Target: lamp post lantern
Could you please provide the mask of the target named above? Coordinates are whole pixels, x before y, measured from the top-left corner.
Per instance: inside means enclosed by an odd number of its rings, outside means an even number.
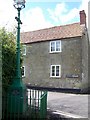
[[[27,102],[26,101],[26,87],[22,81],[21,71],[20,62],[20,24],[22,24],[21,20],[20,19],[20,12],[24,7],[25,9],[25,0],[14,0],[14,4],[13,4],[16,9],[17,9],[18,13],[18,17],[15,17],[15,20],[16,18],[18,24],[17,29],[17,39],[16,54],[16,72],[15,77],[12,84],[9,89],[8,96],[9,101],[8,105],[9,113],[11,113],[13,115],[18,113],[23,114],[25,111]]]

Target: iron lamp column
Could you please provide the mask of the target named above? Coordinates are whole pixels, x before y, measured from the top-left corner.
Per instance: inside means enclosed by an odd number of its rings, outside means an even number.
[[[16,19],[18,23],[17,32],[17,44],[16,57],[16,77],[17,81],[16,79],[17,84],[21,84],[19,83],[22,82],[21,77],[22,79],[21,75],[20,62],[20,24],[22,24],[21,20],[20,19],[20,12],[24,7],[25,9],[25,0],[14,0],[14,7],[17,9],[18,13],[18,17],[15,17],[15,19]]]
[[[20,12],[21,8],[17,8],[18,12],[18,19],[16,16],[15,19],[16,19],[18,23],[17,32],[17,45],[16,58],[16,77],[19,83],[21,80],[21,76],[20,63],[20,23],[21,25],[20,16]]]
[[[24,83],[22,81],[21,71],[20,62],[20,24],[22,24],[21,20],[20,19],[20,12],[24,7],[25,9],[25,0],[14,0],[14,7],[17,9],[18,13],[18,17],[15,17],[15,19],[16,19],[18,23],[17,32],[17,42],[16,57],[16,74],[13,82],[9,89],[8,96],[8,112],[11,113],[12,116],[16,116],[14,115],[19,114],[17,115],[21,114],[20,115],[24,113],[26,110],[27,104],[26,87]]]

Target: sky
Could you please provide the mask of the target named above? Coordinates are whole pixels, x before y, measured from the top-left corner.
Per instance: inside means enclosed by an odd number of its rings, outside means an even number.
[[[87,18],[87,23],[88,21],[88,3],[90,0],[26,0],[25,8],[21,10],[20,15],[21,18],[20,18],[23,24],[21,26],[21,32],[32,31],[47,28],[55,26],[64,25],[73,23],[78,22],[80,21],[79,12],[81,10],[85,10],[85,11]],[[17,15],[17,11],[14,7],[13,4],[13,0],[0,0],[0,28],[3,27],[5,27],[7,30],[12,31],[17,25],[17,20],[16,22],[15,18]]]

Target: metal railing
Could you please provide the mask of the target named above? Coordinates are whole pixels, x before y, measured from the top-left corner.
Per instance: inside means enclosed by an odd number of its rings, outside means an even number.
[[[21,96],[17,97],[19,98],[15,97],[15,95],[11,97],[12,96],[6,95],[8,96],[4,95],[2,98],[3,102],[2,107],[2,120],[8,120],[6,119],[12,120],[16,120],[23,119],[27,120],[28,118],[32,120],[35,119],[33,120],[38,120],[42,118],[43,118],[43,120],[46,118],[47,112],[47,92],[45,91],[33,89],[28,88],[26,92],[26,94],[28,95],[24,96],[24,101],[25,99],[24,103],[26,104],[25,108],[24,113],[19,111],[23,111],[20,109],[24,109],[20,106],[21,105],[20,103],[22,100],[22,96],[20,97]],[[17,107],[17,101],[19,102],[19,104]],[[16,99],[17,99],[19,100],[15,100]],[[14,104],[11,103],[13,102]]]
[[[43,120],[46,116],[47,112],[47,92],[45,91],[38,90],[28,89],[28,112],[29,110],[28,114],[29,112],[29,116],[30,114],[32,119],[33,117],[39,119],[39,118],[43,118]]]

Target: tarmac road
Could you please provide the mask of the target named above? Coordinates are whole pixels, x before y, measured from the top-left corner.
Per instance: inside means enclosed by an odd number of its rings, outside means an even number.
[[[89,96],[84,94],[83,95],[81,94],[69,94],[65,93],[53,92],[48,92],[48,103],[47,103],[48,105],[46,106],[52,110],[57,111],[62,111],[64,112],[73,114],[78,115],[83,117],[88,118],[88,111],[89,107],[88,106],[88,102]]]

